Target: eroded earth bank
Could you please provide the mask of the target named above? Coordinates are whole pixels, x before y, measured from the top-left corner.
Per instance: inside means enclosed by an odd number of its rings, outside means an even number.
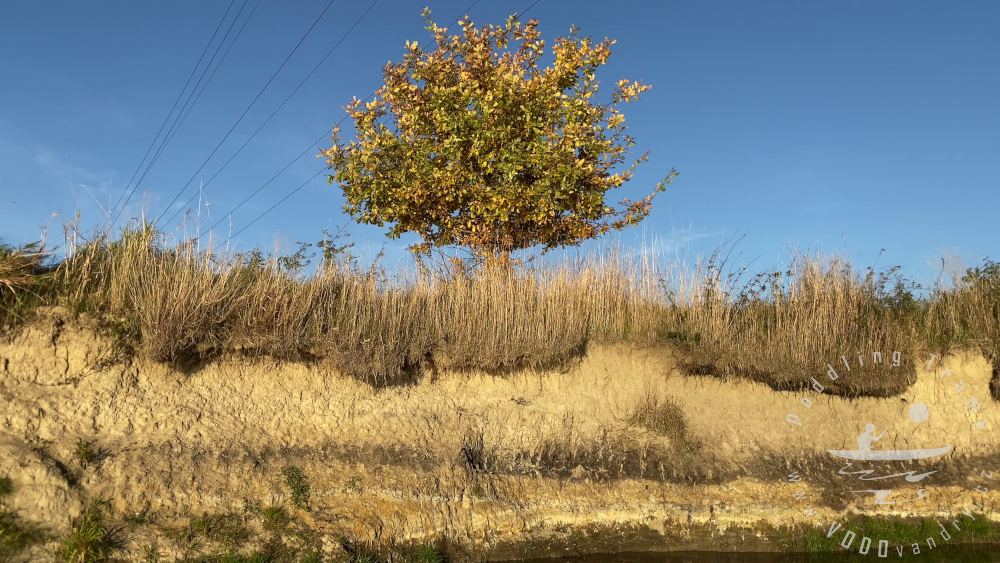
[[[315,365],[226,357],[182,371],[143,361],[113,361],[111,340],[56,309],[0,343],[0,477],[8,476],[16,489],[6,502],[18,520],[43,526],[52,538],[18,556],[24,560],[51,560],[95,499],[106,500],[108,527],[119,529],[125,560],[145,560],[153,547],[167,561],[227,552],[250,553],[282,544],[291,549],[315,549],[327,560],[346,560],[363,548],[388,556],[425,543],[448,552],[453,560],[504,560],[582,552],[629,550],[781,550],[797,546],[805,531],[853,515],[929,518],[948,524],[957,519],[998,519],[990,474],[1000,481],[997,408],[990,391],[993,369],[979,353],[958,351],[936,360],[916,358],[911,387],[896,397],[847,399],[809,391],[779,392],[759,383],[686,373],[683,359],[669,349],[589,348],[583,358],[559,371],[493,374],[424,371],[407,383],[379,389]],[[952,446],[946,455],[918,461],[848,462],[826,451],[854,449],[868,422],[885,435],[871,448],[907,450]],[[935,472],[914,483],[902,477],[863,481],[849,471],[874,469],[868,476]],[[925,404],[930,415],[919,424],[909,415],[913,404]],[[887,504],[877,504],[877,494],[851,490],[891,490]],[[798,415],[801,426],[787,422],[788,414]]]

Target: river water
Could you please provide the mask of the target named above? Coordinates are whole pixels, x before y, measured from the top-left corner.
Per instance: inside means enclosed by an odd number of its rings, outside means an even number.
[[[902,559],[917,563],[989,563],[1000,562],[1000,548],[951,548],[931,551],[922,551],[919,555],[905,550],[901,558],[894,549],[888,558],[880,558],[873,552],[865,555],[841,553],[823,554],[753,553],[683,552],[665,553],[628,553],[605,555],[571,556],[559,558],[529,560],[525,563],[716,563],[855,563],[863,561],[873,561]]]

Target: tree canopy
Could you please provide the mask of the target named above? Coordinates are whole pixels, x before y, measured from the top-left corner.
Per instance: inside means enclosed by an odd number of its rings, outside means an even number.
[[[348,201],[343,209],[361,223],[381,226],[392,224],[386,236],[397,239],[405,232],[416,232],[424,241],[409,250],[426,254],[434,247],[453,245],[469,247],[477,256],[508,256],[512,251],[544,244],[544,250],[571,245],[638,223],[650,213],[653,197],[677,176],[673,170],[658,184],[652,194],[638,201],[621,200],[620,209],[604,204],[605,192],[622,186],[650,153],[641,154],[627,170],[611,170],[625,161],[635,143],[628,134],[619,105],[636,101],[650,86],[624,79],[617,81],[608,103],[598,104],[596,71],[609,60],[614,39],[597,42],[571,28],[570,37],[558,37],[552,46],[553,65],[539,68],[545,45],[534,19],[523,25],[513,14],[504,25],[476,28],[467,15],[458,21],[463,33],[452,35],[434,23],[425,7],[423,16],[436,42],[436,50],[426,51],[416,42],[407,42],[403,61],[384,66],[384,84],[369,103],[354,98],[345,108],[354,122],[357,139],[345,144],[334,127],[332,148],[321,151],[330,168],[329,183],[338,182]]]

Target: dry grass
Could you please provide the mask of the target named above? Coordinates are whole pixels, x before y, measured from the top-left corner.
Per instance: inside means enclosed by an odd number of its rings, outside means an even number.
[[[644,427],[652,431],[669,437],[676,446],[692,445],[688,430],[687,421],[680,406],[670,398],[662,399],[657,395],[651,392],[647,392],[636,406],[629,421],[631,424]]]
[[[28,319],[33,308],[40,303],[40,293],[46,290],[45,285],[50,279],[50,269],[43,265],[48,255],[41,249],[41,245],[37,243],[18,248],[0,244],[0,328],[21,323]]]
[[[688,267],[676,262],[664,265],[613,252],[538,266],[476,271],[420,268],[391,277],[375,265],[364,270],[338,252],[327,253],[312,273],[303,273],[301,256],[265,256],[256,251],[239,255],[200,249],[193,243],[167,244],[164,236],[148,228],[126,231],[115,239],[101,234],[86,240],[69,227],[63,261],[44,268],[40,248],[0,251],[0,312],[10,325],[26,318],[24,304],[61,304],[103,319],[137,354],[183,367],[234,350],[292,360],[319,361],[380,386],[405,381],[424,367],[497,371],[561,366],[598,342],[629,342],[641,346],[671,344],[684,349],[694,372],[756,379],[778,388],[799,388],[826,374],[827,365],[844,355],[902,352],[903,370],[885,363],[843,373],[836,382],[824,381],[830,391],[846,395],[890,396],[908,386],[915,353],[942,350],[956,344],[977,344],[996,362],[1000,352],[1000,271],[995,264],[970,271],[952,287],[918,298],[895,271],[858,271],[838,259],[799,254],[787,269],[749,277],[726,273],[719,252]]]

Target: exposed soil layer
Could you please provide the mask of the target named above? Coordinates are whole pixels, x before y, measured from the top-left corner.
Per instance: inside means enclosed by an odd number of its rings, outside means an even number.
[[[426,371],[411,384],[379,389],[319,366],[226,356],[183,373],[161,364],[115,360],[113,342],[88,323],[54,309],[0,344],[0,476],[10,476],[17,489],[8,506],[18,517],[65,536],[93,498],[108,499],[112,517],[149,516],[131,532],[135,547],[156,540],[167,557],[191,555],[165,531],[186,525],[192,517],[238,513],[255,504],[286,506],[329,555],[344,554],[343,542],[382,544],[444,540],[456,553],[497,560],[532,556],[626,550],[781,550],[776,530],[825,525],[847,513],[944,519],[964,509],[998,521],[991,485],[981,472],[1000,471],[996,406],[989,393],[993,369],[980,354],[960,351],[942,359],[916,358],[911,387],[895,397],[847,399],[814,392],[777,392],[763,384],[683,373],[683,361],[670,349],[590,348],[581,362],[562,370],[499,375]],[[826,452],[853,449],[868,422],[885,435],[872,449],[913,449],[954,446],[944,457],[906,462],[855,462],[847,471],[873,469],[879,474],[936,472],[917,483],[897,478],[862,482],[840,473],[847,462]],[[635,424],[635,407],[651,395],[679,406],[683,432],[662,433]],[[309,484],[308,511],[296,509],[281,469],[299,467]],[[893,489],[891,500],[927,495],[917,502],[877,505],[874,494],[849,493],[856,489]],[[931,416],[918,424],[908,415],[914,403],[926,404]],[[55,542],[32,550],[31,557],[51,557]],[[90,444],[91,455],[78,454],[81,440]],[[967,400],[976,397],[980,408],[971,412]],[[785,421],[789,414],[798,415],[801,426]]]

